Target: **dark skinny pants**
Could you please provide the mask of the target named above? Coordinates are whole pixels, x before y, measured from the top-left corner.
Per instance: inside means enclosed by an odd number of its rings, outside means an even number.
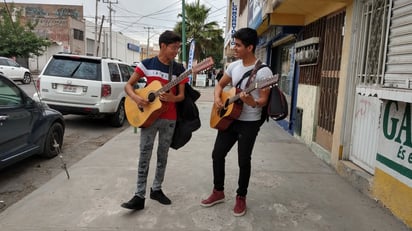
[[[214,184],[214,188],[219,191],[224,191],[225,169],[225,158],[228,153],[236,142],[238,142],[238,161],[239,171],[237,195],[242,196],[246,196],[251,172],[251,157],[256,138],[260,128],[260,121],[241,121],[235,120],[226,130],[218,132],[212,154],[213,164]]]

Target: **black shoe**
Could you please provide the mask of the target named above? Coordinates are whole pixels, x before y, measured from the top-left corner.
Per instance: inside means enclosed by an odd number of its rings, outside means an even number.
[[[160,203],[166,205],[167,205],[171,204],[171,200],[167,197],[166,196],[162,191],[161,189],[159,190],[154,191],[151,189],[150,197],[151,199],[156,200]]]
[[[121,207],[134,210],[140,210],[144,208],[145,199],[143,198],[138,197],[140,196],[135,195],[132,199],[127,202],[121,204]]]

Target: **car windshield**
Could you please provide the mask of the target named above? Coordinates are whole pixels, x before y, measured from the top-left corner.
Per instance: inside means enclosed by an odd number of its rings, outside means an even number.
[[[62,77],[71,78],[92,80],[101,81],[101,64],[100,60],[87,59],[75,57],[64,57],[54,56],[45,70],[43,74],[46,75],[50,75],[58,77]]]

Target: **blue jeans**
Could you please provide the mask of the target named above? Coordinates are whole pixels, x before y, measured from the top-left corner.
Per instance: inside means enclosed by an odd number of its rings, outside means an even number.
[[[175,125],[176,121],[172,120],[158,119],[149,127],[141,129],[140,146],[140,154],[138,166],[137,181],[137,189],[135,195],[145,199],[147,179],[150,163],[153,148],[156,135],[158,133],[157,163],[156,168],[155,176],[152,187],[154,191],[161,189],[162,181],[163,183],[167,163],[168,153],[174,132]]]

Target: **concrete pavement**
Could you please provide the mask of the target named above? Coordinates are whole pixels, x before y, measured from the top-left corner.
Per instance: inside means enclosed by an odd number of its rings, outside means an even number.
[[[135,191],[139,136],[139,131],[135,134],[133,128],[128,128],[101,147],[70,168],[70,180],[63,172],[0,214],[0,231],[106,231],[119,230],[124,231],[147,230],[285,230],[314,231],[325,230],[356,230],[395,231],[409,230],[404,224],[376,202],[358,191],[342,178],[328,165],[314,155],[308,147],[284,131],[273,122],[264,124],[258,137],[252,159],[252,173],[247,201],[248,210],[244,217],[233,217],[232,212],[234,204],[238,172],[235,146],[228,156],[226,163],[226,202],[210,208],[202,208],[199,203],[201,199],[207,197],[212,189],[212,172],[211,151],[217,131],[209,127],[209,116],[213,97],[211,88],[200,88],[202,96],[197,103],[201,114],[202,127],[194,133],[191,141],[185,146],[178,150],[171,149],[163,190],[172,201],[172,205],[166,206],[147,198],[145,210],[134,212],[121,208],[120,204],[130,199]],[[154,152],[148,178],[148,188],[153,180],[156,157]]]

